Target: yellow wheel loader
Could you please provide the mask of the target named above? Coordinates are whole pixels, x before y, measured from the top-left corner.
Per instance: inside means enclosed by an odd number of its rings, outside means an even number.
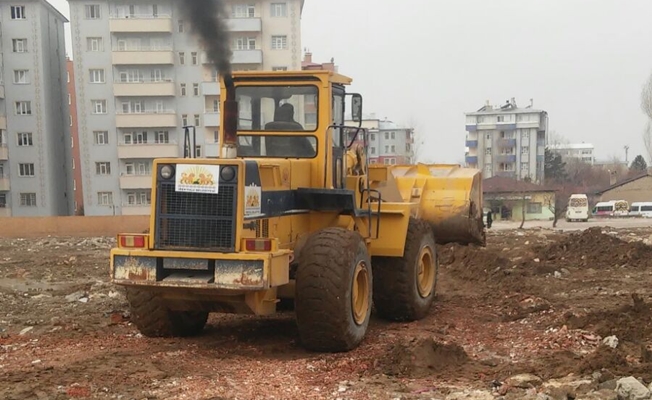
[[[436,243],[451,242],[483,244],[481,171],[450,165],[368,165],[368,131],[362,128],[362,96],[345,92],[352,79],[330,71],[300,71],[296,72],[240,72],[220,78],[221,96],[220,158],[164,158],[154,160],[150,227],[147,234],[120,234],[111,255],[111,282],[126,287],[133,322],[145,336],[185,336],[199,334],[211,312],[269,315],[275,313],[280,300],[293,300],[300,339],[304,347],[312,351],[337,352],[354,349],[364,339],[373,308],[380,317],[396,321],[419,320],[427,315],[435,298],[438,270]],[[347,103],[357,126],[347,127],[344,123]]]

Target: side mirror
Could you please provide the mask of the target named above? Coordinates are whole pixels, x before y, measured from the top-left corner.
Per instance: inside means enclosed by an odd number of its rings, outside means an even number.
[[[352,120],[355,122],[362,122],[362,96],[359,94],[352,94]]]

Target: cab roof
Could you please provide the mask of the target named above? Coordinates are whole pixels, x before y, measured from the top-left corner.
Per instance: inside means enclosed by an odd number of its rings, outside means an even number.
[[[328,70],[313,70],[305,71],[239,71],[231,73],[235,81],[243,77],[244,79],[253,77],[260,78],[283,79],[290,78],[313,77],[318,77],[322,79],[326,78],[330,82],[339,84],[348,85],[352,84],[352,79],[344,75]]]

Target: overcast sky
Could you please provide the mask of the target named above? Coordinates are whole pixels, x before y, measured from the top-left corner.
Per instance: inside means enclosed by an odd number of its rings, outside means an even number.
[[[497,105],[514,96],[519,106],[527,106],[532,97],[535,107],[548,111],[551,130],[573,142],[586,142],[595,144],[597,158],[625,157],[624,145],[630,145],[629,162],[638,154],[645,154],[641,136],[646,120],[639,106],[641,87],[652,70],[652,0],[646,0],[390,0],[306,0],[302,23],[302,46],[311,50],[315,61],[325,63],[333,56],[342,73],[355,79],[351,90],[363,93],[365,112],[403,124],[413,123],[423,136],[422,159],[437,162],[462,162],[464,158],[465,122],[464,113],[477,110],[488,100]],[[68,17],[68,3],[64,0],[50,0]]]

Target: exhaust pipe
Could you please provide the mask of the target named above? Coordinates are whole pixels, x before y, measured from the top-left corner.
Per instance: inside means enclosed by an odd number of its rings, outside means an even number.
[[[232,75],[230,73],[223,76],[223,78],[226,90],[226,97],[224,101],[223,120],[222,119],[223,133],[222,158],[237,158],[237,138],[238,116],[238,104],[235,95],[235,89]]]

